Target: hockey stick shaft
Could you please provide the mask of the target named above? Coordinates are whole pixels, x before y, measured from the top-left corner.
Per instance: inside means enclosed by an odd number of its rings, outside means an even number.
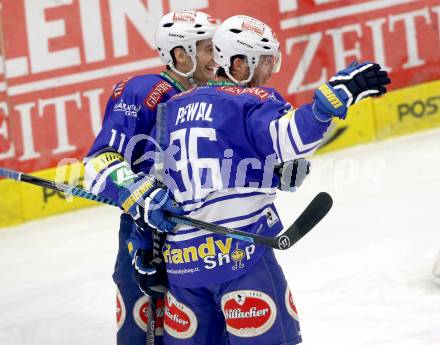
[[[280,249],[284,250],[289,248],[301,238],[317,224],[328,212],[332,205],[332,199],[327,193],[322,192],[315,197],[306,209],[295,222],[295,223],[280,235],[274,238],[246,232],[194,219],[181,215],[167,214],[167,219],[171,220],[179,224],[182,224],[219,234],[232,238],[252,243],[268,246],[276,249]],[[0,176],[36,185],[98,202],[114,206],[118,206],[114,201],[88,192],[80,188],[58,183],[34,176],[21,173],[8,169],[0,168]],[[317,215],[312,213],[317,211]]]
[[[165,131],[166,109],[166,103],[160,103],[157,108],[156,119],[156,141],[159,146],[156,150],[155,154],[154,175],[160,183],[164,183],[164,152],[166,144],[165,141]],[[146,345],[155,345],[155,327],[157,303],[157,299],[151,295],[147,311],[147,320]],[[160,253],[158,249],[154,247],[153,252],[153,258],[158,257]],[[154,231],[153,236],[155,240],[159,237],[158,233]]]

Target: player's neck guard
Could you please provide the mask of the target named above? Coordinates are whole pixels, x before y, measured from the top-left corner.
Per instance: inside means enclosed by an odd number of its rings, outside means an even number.
[[[237,84],[231,81],[219,81],[211,80],[207,82],[207,86],[237,86]]]
[[[174,78],[168,73],[166,71],[162,71],[161,73],[160,71],[160,75],[166,79],[177,89],[181,92],[186,91],[187,89],[185,86]]]

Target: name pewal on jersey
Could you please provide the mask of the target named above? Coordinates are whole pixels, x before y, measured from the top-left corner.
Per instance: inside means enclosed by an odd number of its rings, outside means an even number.
[[[297,109],[292,109],[275,89],[262,87],[248,88],[224,85],[214,85],[201,87],[173,96],[167,104],[167,140],[169,144],[165,156],[166,183],[176,201],[182,204],[186,213],[194,218],[268,236],[276,236],[283,228],[273,202],[278,184],[278,178],[273,172],[276,164],[309,155],[318,147],[329,124],[320,122],[314,116],[310,105],[305,105]],[[174,284],[188,287],[219,283],[239,276],[254,265],[267,249],[262,247],[185,226],[179,225],[176,232],[168,235],[163,251],[170,281]]]

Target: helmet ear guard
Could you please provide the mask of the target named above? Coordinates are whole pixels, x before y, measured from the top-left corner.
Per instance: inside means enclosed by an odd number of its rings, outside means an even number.
[[[269,55],[274,57],[273,66],[273,72],[276,73],[280,70],[281,62],[281,53],[279,49],[279,43],[271,28],[264,23],[254,18],[246,16],[238,15],[226,19],[219,27],[215,33],[213,38],[214,50],[214,59],[217,64],[224,69],[227,76],[236,83],[242,85],[247,84],[252,78],[261,56],[265,56]],[[230,74],[231,58],[237,55],[242,55],[246,57],[249,66],[250,76],[245,80],[238,81]]]

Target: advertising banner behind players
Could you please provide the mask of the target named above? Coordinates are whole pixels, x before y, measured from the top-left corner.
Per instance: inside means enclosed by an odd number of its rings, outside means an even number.
[[[44,1],[19,0],[15,1],[1,1],[1,20],[4,54],[3,63],[4,77],[0,81],[0,165],[26,172],[32,172],[56,166],[60,160],[67,157],[80,159],[85,155],[100,127],[105,104],[114,84],[128,77],[145,73],[157,73],[161,68],[161,63],[154,50],[153,35],[158,19],[166,12],[185,9],[197,9],[209,12],[214,17],[224,19],[239,12],[254,16],[268,23],[279,35],[283,57],[281,72],[273,76],[271,85],[281,91],[287,100],[294,105],[308,102],[314,89],[338,70],[354,60],[374,60],[387,67],[393,80],[392,90],[440,79],[440,49],[432,49],[439,41],[440,4],[438,0],[401,0],[379,1],[367,0],[325,1],[273,0],[234,1],[194,0],[82,0]],[[330,150],[375,139],[373,112],[371,104],[359,109],[366,121],[358,121],[352,115],[349,122],[340,127],[325,149]],[[137,109],[129,109],[130,114],[134,115]],[[121,116],[128,113],[124,107]]]

